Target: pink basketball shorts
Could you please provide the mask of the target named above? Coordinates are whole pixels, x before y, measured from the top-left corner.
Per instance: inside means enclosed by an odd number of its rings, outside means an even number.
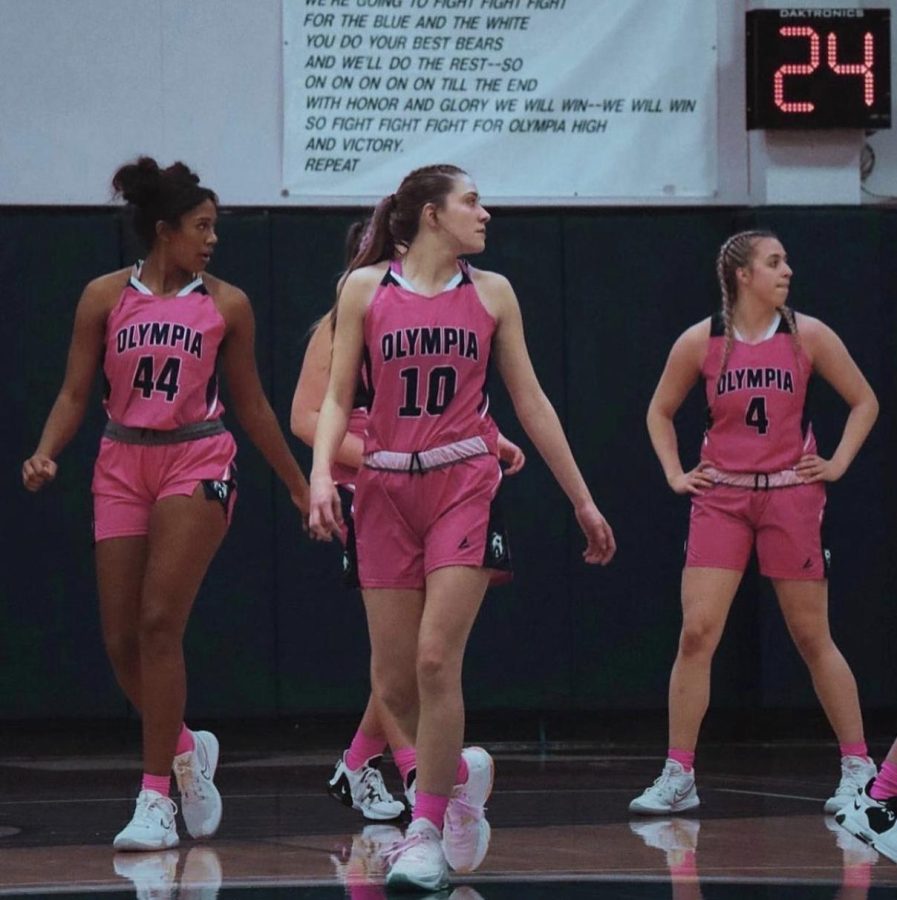
[[[496,456],[485,454],[420,473],[386,471],[362,468],[357,479],[354,510],[360,584],[362,588],[424,589],[426,577],[434,570],[448,566],[484,567],[493,570],[492,585],[510,579],[510,554],[496,499],[501,479],[500,467]]]
[[[822,527],[826,496],[824,484],[816,483],[766,490],[755,490],[718,484],[701,495],[692,497],[685,567],[703,567],[744,570],[755,544],[761,574],[774,579],[818,580],[826,578],[828,573],[828,552],[823,546]]]
[[[234,468],[236,446],[233,436],[227,431],[211,436],[172,444],[158,445],[130,444],[106,438],[101,439],[99,454],[95,464],[92,486],[94,497],[94,540],[147,534],[152,506],[165,497],[193,494],[198,484],[203,483],[207,497],[221,502],[229,524],[236,494]]]

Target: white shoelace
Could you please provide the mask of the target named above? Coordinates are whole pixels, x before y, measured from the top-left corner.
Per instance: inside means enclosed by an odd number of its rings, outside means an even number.
[[[144,794],[138,798],[132,822],[141,825],[156,824],[155,817],[153,813],[154,809],[158,808],[160,812],[174,818],[177,811],[177,805],[169,798],[161,795],[154,797],[149,797]]]
[[[196,770],[198,763],[196,756],[197,751],[195,749],[187,758],[175,760],[175,773],[179,788],[183,797],[190,800],[195,799],[202,800],[207,799],[204,790],[205,779],[196,777]]]
[[[431,840],[429,836],[418,833],[414,833],[393,844],[381,851],[383,859],[389,866],[393,866],[397,860],[407,852]]]
[[[445,826],[450,838],[459,838],[466,835],[466,827],[471,821],[478,822],[484,818],[485,807],[472,804],[461,798],[453,798],[449,803],[445,819]]]
[[[391,796],[388,792],[381,774],[377,769],[371,766],[365,766],[361,777],[361,781],[363,789],[363,797],[369,801],[374,802],[388,802],[392,800]]]

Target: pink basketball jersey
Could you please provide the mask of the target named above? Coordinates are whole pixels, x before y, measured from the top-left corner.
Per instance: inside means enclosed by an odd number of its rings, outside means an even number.
[[[460,281],[433,297],[426,297],[402,286],[392,273],[401,274],[400,263],[392,263],[367,309],[364,324],[366,373],[372,396],[364,451],[383,450],[411,452],[434,448],[475,436],[482,436],[492,452],[497,452],[497,428],[488,413],[489,404],[486,383],[495,320],[485,309],[464,263],[460,263]]]
[[[794,342],[784,317],[773,335],[757,344],[734,340],[724,376],[719,377],[725,340],[721,317],[713,316],[708,351],[702,367],[708,405],[708,421],[700,459],[726,472],[775,472],[792,468],[804,453],[816,453],[815,440],[806,410],[807,394],[812,365],[802,349],[797,360]]]
[[[225,330],[225,323],[212,298],[199,277],[170,298],[153,295],[134,274],[129,280],[107,320],[103,368],[107,384],[104,405],[111,420],[130,427],[166,430],[220,417],[224,409],[218,396],[216,368],[217,355]]]

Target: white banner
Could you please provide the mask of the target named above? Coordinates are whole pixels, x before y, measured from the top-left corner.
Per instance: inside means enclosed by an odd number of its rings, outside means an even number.
[[[573,203],[608,198],[709,197],[717,190],[717,0],[283,0],[284,50],[284,191],[299,202],[341,203],[378,198],[393,191],[406,173],[421,165],[448,161],[468,170],[489,203]]]

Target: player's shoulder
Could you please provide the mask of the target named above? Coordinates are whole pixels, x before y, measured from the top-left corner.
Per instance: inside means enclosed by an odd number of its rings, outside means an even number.
[[[390,264],[387,259],[377,263],[360,267],[349,272],[342,281],[342,289],[354,291],[374,290],[382,281]]]
[[[128,283],[132,271],[131,266],[98,276],[87,283],[82,293],[80,303],[86,308],[99,311],[109,311],[118,301]]]
[[[708,316],[685,329],[676,341],[685,345],[695,347],[706,347],[706,344],[710,337],[714,335],[716,322],[714,316]]]
[[[474,284],[478,289],[482,289],[508,292],[512,292],[511,284],[508,278],[500,273],[488,270],[480,269],[469,265],[468,270],[470,277]]]
[[[238,307],[249,304],[249,299],[246,293],[239,287],[209,273],[204,273],[202,279],[207,291],[219,305],[231,307]]]

